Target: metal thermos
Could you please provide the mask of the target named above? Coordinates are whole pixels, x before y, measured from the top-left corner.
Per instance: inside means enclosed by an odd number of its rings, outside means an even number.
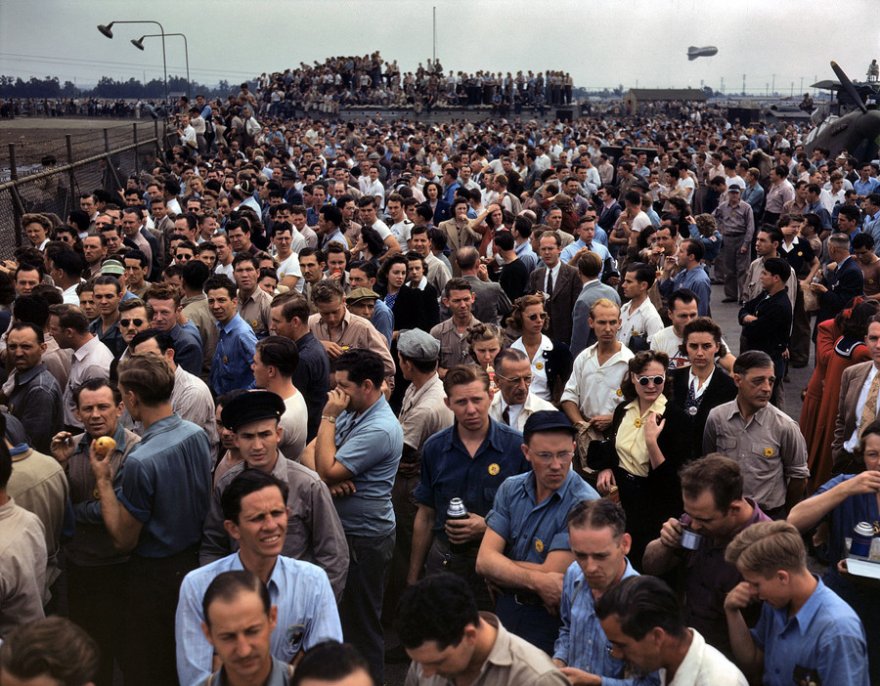
[[[450,500],[447,511],[447,519],[458,520],[463,519],[467,519],[469,515],[467,510],[461,498],[455,497]],[[467,544],[454,544],[450,542],[449,547],[451,553],[464,553],[468,548]]]
[[[865,557],[870,555],[871,546],[874,535],[874,528],[869,522],[860,522],[854,527],[850,549],[850,554]]]

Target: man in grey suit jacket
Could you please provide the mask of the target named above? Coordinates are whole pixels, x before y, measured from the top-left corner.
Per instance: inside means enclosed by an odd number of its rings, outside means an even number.
[[[583,285],[573,310],[573,328],[570,347],[572,357],[576,357],[582,350],[596,342],[595,335],[589,323],[590,314],[594,303],[601,298],[606,298],[620,307],[621,302],[617,291],[611,287],[601,282],[598,278],[603,266],[601,257],[597,253],[589,252],[580,257],[577,264],[580,278]]]
[[[461,278],[470,283],[475,296],[475,300],[472,311],[474,316],[483,323],[499,325],[502,318],[507,316],[512,309],[512,305],[507,295],[498,283],[482,279],[478,274],[481,266],[479,260],[479,251],[473,247],[465,247],[459,249],[455,254],[456,261],[461,271]]]
[[[561,241],[559,234],[554,231],[545,231],[539,238],[539,254],[544,265],[531,272],[528,289],[529,293],[541,292],[545,294],[545,307],[549,314],[549,324],[546,336],[569,345],[572,334],[572,317],[575,304],[582,290],[582,286],[577,269],[560,261]],[[548,271],[552,276],[548,285]]]

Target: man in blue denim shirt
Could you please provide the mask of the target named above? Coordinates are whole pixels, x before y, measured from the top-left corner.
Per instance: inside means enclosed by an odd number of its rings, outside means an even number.
[[[522,451],[532,467],[531,471],[507,479],[498,490],[492,509],[486,519],[486,529],[477,559],[476,571],[501,590],[496,602],[496,615],[510,631],[550,654],[560,626],[558,613],[565,571],[573,561],[566,522],[570,510],[581,501],[599,499],[598,493],[570,468],[575,449],[574,440],[575,430],[569,419],[560,411],[540,411],[532,414],[525,423]]]
[[[403,449],[403,432],[382,392],[385,370],[383,358],[371,350],[355,349],[344,352],[336,361],[336,388],[328,394],[312,457],[305,451],[302,464],[313,467],[330,488],[349,544],[350,561],[345,590],[339,606],[345,641],[355,643],[366,657],[377,683],[384,683],[384,638],[380,619],[386,575],[392,557],[395,538],[395,519],[391,499],[391,493]]]
[[[607,499],[580,502],[569,514],[568,523],[570,545],[576,561],[570,565],[565,575],[560,612],[562,626],[554,647],[553,661],[573,683],[599,683],[603,686],[654,686],[660,683],[657,673],[642,677],[627,678],[625,662],[612,656],[610,643],[605,635],[595,611],[595,601],[624,579],[638,575],[626,558],[631,544],[631,536],[625,532],[626,516],[619,504]]]
[[[454,425],[435,434],[426,441],[422,449],[421,480],[414,493],[418,509],[415,519],[408,583],[417,582],[425,566],[428,574],[445,571],[457,574],[468,581],[480,609],[489,611],[493,605],[483,580],[475,572],[476,555],[486,527],[485,518],[491,508],[497,491],[505,479],[528,470],[528,463],[521,452],[522,438],[520,433],[490,418],[489,378],[480,367],[473,365],[452,366],[443,381],[447,405],[456,417]],[[447,520],[447,509],[452,498],[461,498],[468,514],[467,518]]]
[[[850,686],[869,686],[866,638],[861,622],[851,607],[813,575],[806,566],[806,552],[800,532],[789,522],[774,521],[754,524],[741,532],[727,547],[726,559],[737,566],[744,579],[725,598],[725,609],[732,648],[738,664],[753,677],[762,674],[763,686],[781,686],[791,684],[846,684]],[[749,630],[741,611],[755,600],[764,601],[757,626]]]
[[[217,321],[219,336],[211,367],[210,386],[218,397],[234,389],[247,389],[253,385],[254,379],[251,367],[256,347],[256,336],[253,329],[237,312],[237,287],[228,277],[218,275],[209,278],[205,283],[204,288],[211,313]]]

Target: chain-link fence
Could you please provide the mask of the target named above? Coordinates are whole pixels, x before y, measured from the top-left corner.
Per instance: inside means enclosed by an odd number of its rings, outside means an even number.
[[[128,176],[151,170],[171,140],[163,122],[157,121],[150,125],[126,124],[102,129],[98,128],[57,138],[42,139],[30,136],[7,145],[7,159],[0,169],[0,259],[9,258],[22,241],[21,217],[27,213],[54,213],[64,222],[71,210],[79,208],[79,195],[103,188],[115,195],[124,187]]]

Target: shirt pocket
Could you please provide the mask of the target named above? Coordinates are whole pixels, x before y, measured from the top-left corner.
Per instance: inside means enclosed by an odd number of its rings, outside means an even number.
[[[732,459],[736,459],[738,457],[737,442],[736,438],[732,436],[722,435],[717,437],[716,442],[716,450],[719,452]]]
[[[751,456],[753,464],[753,471],[755,476],[762,477],[772,476],[778,472],[780,463],[779,456],[779,447],[768,441],[763,442],[753,441],[751,444]]]

